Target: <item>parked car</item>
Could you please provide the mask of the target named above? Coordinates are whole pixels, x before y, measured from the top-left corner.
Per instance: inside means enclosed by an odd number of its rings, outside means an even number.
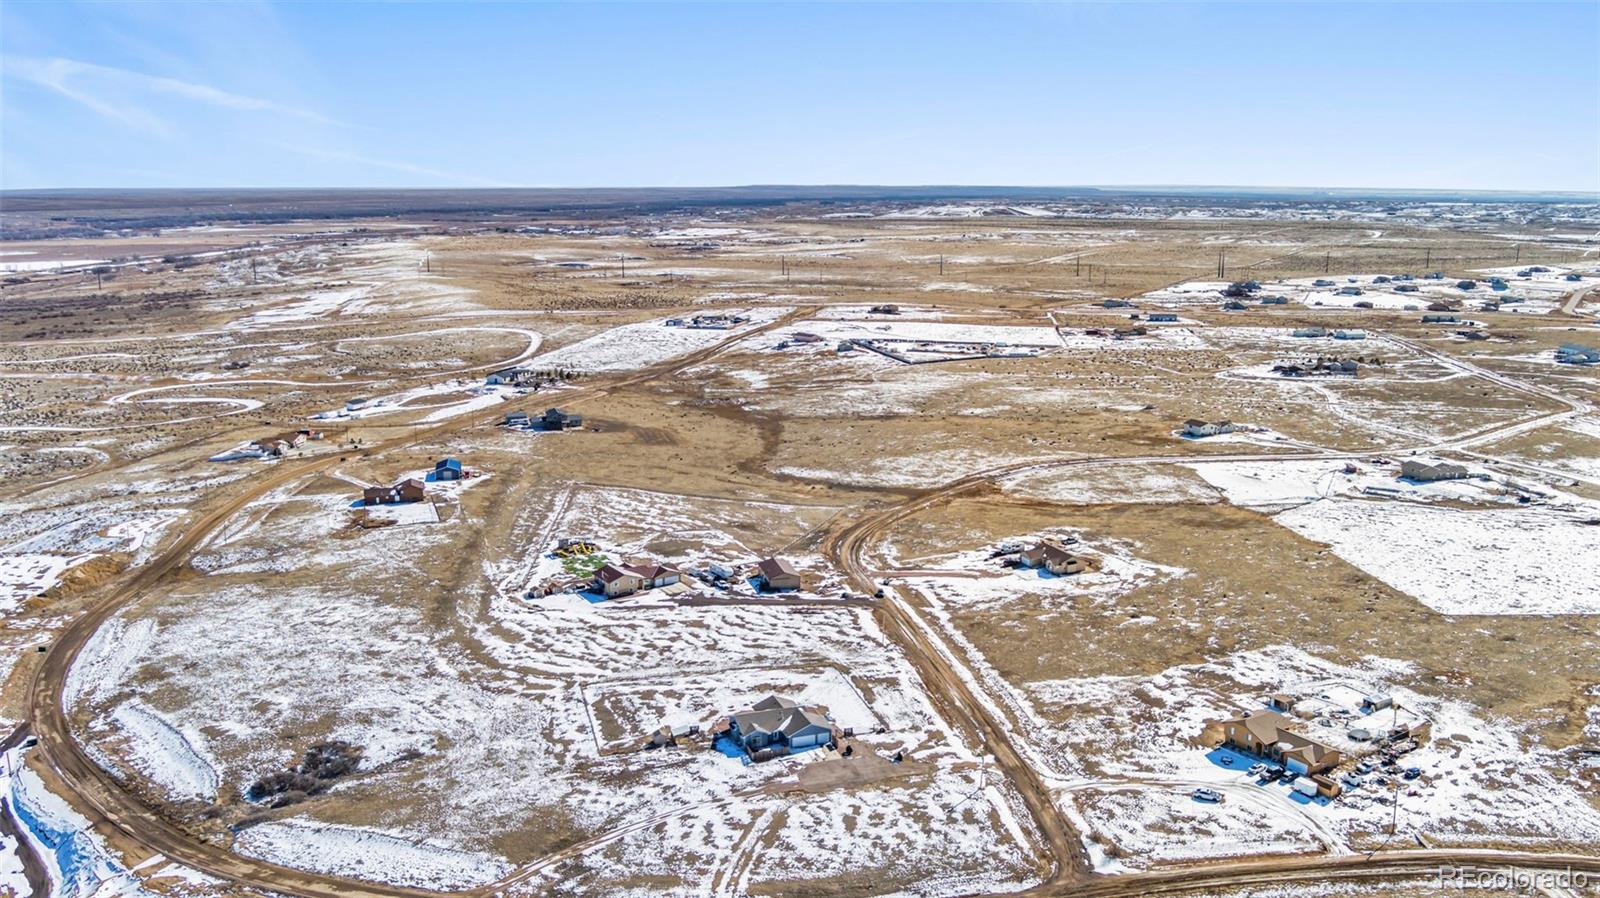
[[[1260,777],[1267,769],[1267,765],[1264,763],[1256,763],[1251,766],[1246,773],[1253,777]]]
[[[1406,769],[1403,774],[1404,779],[1408,780],[1414,780],[1421,776],[1421,768],[1413,766]]]
[[[1192,795],[1195,800],[1211,803],[1220,803],[1224,800],[1222,795],[1215,790],[1203,787],[1194,789]]]
[[[1300,775],[1294,771],[1288,771],[1283,774],[1282,779],[1284,783],[1292,786],[1299,778]]]
[[[1341,781],[1348,789],[1355,789],[1361,787],[1364,783],[1364,779],[1360,776],[1352,774],[1346,774]]]
[[[1374,768],[1373,764],[1368,761],[1363,760],[1355,766],[1356,773],[1364,775],[1370,773]]]

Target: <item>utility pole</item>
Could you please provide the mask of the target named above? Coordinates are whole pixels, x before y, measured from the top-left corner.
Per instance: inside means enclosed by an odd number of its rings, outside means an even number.
[[[621,265],[621,277],[626,277],[626,254],[619,254],[619,258]]]
[[[1329,273],[1331,262],[1331,252],[1325,252],[1324,274]]]
[[[1080,253],[1079,255],[1075,256],[1075,262],[1076,266],[1075,271],[1075,277],[1078,277],[1082,275],[1082,257]]]
[[[1514,264],[1520,264],[1520,244],[1516,244],[1516,256]]]
[[[1431,247],[1426,248],[1424,269],[1427,274],[1426,269],[1431,268]]]
[[[1224,251],[1219,250],[1218,256],[1217,275],[1218,279],[1225,279],[1225,262]]]
[[[257,264],[258,260],[256,256],[251,256],[251,262],[252,284],[254,286],[257,282]]]
[[[944,276],[944,255],[941,253],[939,256],[939,274],[941,278]]]

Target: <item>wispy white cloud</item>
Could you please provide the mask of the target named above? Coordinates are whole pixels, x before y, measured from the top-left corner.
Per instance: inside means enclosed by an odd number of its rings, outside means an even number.
[[[319,148],[279,144],[280,148],[312,158],[333,162],[341,162],[383,169],[461,185],[488,187],[514,187],[518,185],[480,177],[426,167],[399,160],[381,159],[350,152]]]
[[[106,96],[103,89],[170,95],[198,103],[231,110],[269,112],[323,124],[337,124],[319,113],[270,100],[233,93],[208,85],[65,58],[6,57],[3,64],[6,73],[48,89],[81,105],[106,118],[147,133],[170,136],[174,129],[168,122],[139,106]]]

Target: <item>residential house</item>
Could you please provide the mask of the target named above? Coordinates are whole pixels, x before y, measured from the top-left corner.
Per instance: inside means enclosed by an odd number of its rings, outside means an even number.
[[[419,501],[425,497],[425,486],[423,481],[413,478],[407,478],[391,486],[369,486],[363,490],[363,504],[367,506]]]
[[[1401,478],[1422,482],[1431,482],[1445,480],[1463,479],[1470,475],[1464,466],[1443,462],[1430,462],[1423,460],[1407,460],[1402,463]]]
[[[1313,287],[1322,288],[1335,287],[1335,282],[1325,279],[1317,279],[1313,281]]]
[[[1148,321],[1153,322],[1176,322],[1180,319],[1176,313],[1153,313],[1148,316]]]
[[[292,449],[303,445],[313,432],[305,430],[291,432],[286,432],[253,441],[251,445],[268,456],[284,456]]]
[[[898,305],[892,304],[880,304],[872,306],[869,310],[870,314],[889,315],[895,315],[899,314],[899,309]]]
[[[1105,308],[1128,308],[1134,306],[1131,302],[1119,299],[1106,299],[1100,305]]]
[[[1017,560],[1020,565],[1030,568],[1041,568],[1052,574],[1065,575],[1080,573],[1086,569],[1083,559],[1069,551],[1056,540],[1043,540],[1034,546],[1018,553]]]
[[[1230,300],[1222,304],[1222,311],[1237,311],[1244,310],[1247,308],[1245,304],[1236,300]]]
[[[531,369],[515,366],[498,370],[488,375],[485,382],[490,385],[506,385],[522,387],[537,383],[537,374]]]
[[[1357,329],[1340,329],[1335,331],[1333,335],[1335,339],[1342,340],[1362,340],[1366,339],[1366,334],[1363,330]]]
[[[462,479],[464,475],[462,464],[457,458],[445,458],[436,462],[433,474],[434,481],[456,481]]]
[[[1461,280],[1456,283],[1456,288],[1460,290],[1467,291],[1474,290],[1477,286],[1476,282],[1472,280]]]
[[[539,421],[544,430],[559,430],[581,428],[583,424],[582,416],[568,413],[558,408],[550,408],[545,411]]]
[[[1263,305],[1286,305],[1288,302],[1288,298],[1280,295],[1274,295],[1261,298],[1259,302]]]
[[[514,411],[507,414],[502,422],[504,426],[513,427],[527,427],[530,422],[529,415],[523,411]]]
[[[625,596],[641,591],[669,586],[681,582],[684,576],[680,570],[651,562],[647,563],[618,565],[606,564],[597,570],[594,579],[595,588],[610,598]]]
[[[822,342],[823,338],[815,333],[805,332],[797,332],[791,336],[792,342],[803,344],[812,344]]]
[[[1361,710],[1365,713],[1369,714],[1376,711],[1388,709],[1394,706],[1392,695],[1388,693],[1375,693],[1365,696],[1362,701]]]
[[[596,588],[608,598],[630,595],[644,588],[642,580],[639,575],[625,568],[607,563],[599,568],[595,575]]]
[[[640,579],[640,589],[653,589],[673,585],[682,581],[683,575],[680,570],[662,565],[658,563],[639,564],[627,565],[624,569]]]
[[[797,590],[801,588],[802,582],[799,572],[786,560],[774,557],[762,560],[756,566],[763,591],[774,591]]]
[[[1322,327],[1307,327],[1293,330],[1291,336],[1303,338],[1324,338],[1330,335],[1329,329]]]
[[[1209,422],[1198,419],[1188,419],[1184,425],[1183,435],[1190,437],[1204,437],[1235,432],[1237,428],[1233,422],[1225,420],[1216,422]]]
[[[1459,323],[1458,316],[1451,314],[1432,314],[1422,316],[1421,322],[1425,324],[1454,324]]]
[[[1363,292],[1361,288],[1353,286],[1347,286],[1341,288],[1337,291],[1337,295],[1352,296],[1357,296],[1362,295]]]
[[[1246,711],[1235,717],[1218,722],[1223,744],[1240,751],[1262,756],[1282,764],[1287,769],[1299,774],[1318,774],[1337,766],[1342,759],[1341,751],[1329,745],[1289,730],[1289,719],[1277,711]]]
[[[1600,363],[1600,349],[1574,344],[1563,344],[1556,350],[1556,358],[1558,362],[1566,364],[1591,365]]]
[[[821,713],[801,706],[793,700],[776,696],[769,696],[749,708],[730,715],[728,733],[737,744],[752,756],[765,750],[780,754],[828,744],[835,738],[832,723]]]

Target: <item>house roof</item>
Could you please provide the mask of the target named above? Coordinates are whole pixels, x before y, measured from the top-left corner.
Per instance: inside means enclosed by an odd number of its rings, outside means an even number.
[[[769,579],[780,576],[789,577],[799,577],[798,571],[786,560],[779,558],[767,558],[758,563],[757,568],[762,576]]]
[[[1043,540],[1022,552],[1021,556],[1030,562],[1035,563],[1041,560],[1056,561],[1063,562],[1072,560],[1075,556],[1058,542],[1051,540]]]
[[[1281,753],[1293,755],[1313,764],[1318,763],[1329,754],[1338,752],[1334,747],[1288,730],[1289,719],[1277,711],[1252,711],[1226,721],[1227,724],[1242,725],[1256,742],[1265,745],[1277,745]]]
[[[674,569],[655,563],[634,565],[624,565],[623,570],[631,573],[641,578],[652,580],[668,574],[679,573]]]
[[[812,729],[832,730],[831,723],[820,714],[798,706],[795,701],[775,696],[768,696],[753,707],[733,714],[732,719],[744,736],[756,733],[783,733],[788,739]]]
[[[608,563],[599,568],[596,573],[596,577],[603,583],[610,583],[620,579],[627,578],[638,579],[638,575],[632,572]]]
[[[436,462],[435,469],[445,469],[460,470],[462,466],[460,460],[453,458],[446,458]]]

